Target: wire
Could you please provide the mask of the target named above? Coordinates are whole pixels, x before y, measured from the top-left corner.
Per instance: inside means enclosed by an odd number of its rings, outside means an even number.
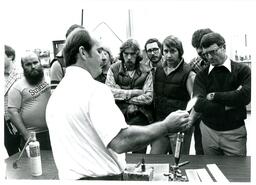
[[[118,38],[118,36],[112,29],[108,24],[103,21],[104,22],[100,22],[93,30],[94,31],[101,25],[103,24],[107,26],[108,30],[109,28],[110,30],[118,39],[122,44],[123,42],[120,38],[119,36]]]

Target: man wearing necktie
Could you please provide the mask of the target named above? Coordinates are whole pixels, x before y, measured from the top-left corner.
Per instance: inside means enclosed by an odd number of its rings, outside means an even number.
[[[225,39],[218,33],[213,32],[204,35],[200,43],[203,50],[203,55],[210,64],[211,65],[198,73],[195,79],[193,91],[194,96],[198,96],[198,100],[195,106],[195,111],[202,114],[200,126],[202,134],[202,142],[204,154],[209,155],[246,156],[246,150],[247,134],[244,120],[246,119],[247,114],[246,105],[250,103],[251,97],[251,71],[249,67],[243,64],[232,61],[226,54],[226,46]]]

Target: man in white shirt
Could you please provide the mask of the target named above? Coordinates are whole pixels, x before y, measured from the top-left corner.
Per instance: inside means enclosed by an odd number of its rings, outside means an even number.
[[[136,149],[144,147],[155,139],[169,132],[174,132],[185,129],[190,119],[188,113],[184,111],[178,111],[171,114],[162,121],[146,126],[128,126],[125,121],[123,114],[116,105],[115,101],[110,89],[104,84],[94,80],[101,72],[99,56],[95,42],[86,30],[77,28],[68,37],[64,46],[63,53],[67,66],[66,74],[52,95],[47,105],[46,116],[47,124],[49,129],[52,148],[54,158],[58,171],[60,179],[87,179],[102,180],[122,180],[121,175],[126,165],[124,153]],[[82,79],[83,83],[79,83]]]

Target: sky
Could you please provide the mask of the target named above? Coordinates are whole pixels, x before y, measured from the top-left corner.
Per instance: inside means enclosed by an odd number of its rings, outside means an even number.
[[[38,48],[45,50],[52,50],[52,41],[65,39],[65,33],[69,26],[73,24],[81,24],[81,13],[83,8],[83,26],[93,35],[101,40],[112,49],[114,54],[117,56],[121,43],[107,27],[108,25],[123,42],[127,39],[128,10],[131,12],[132,24],[132,38],[138,40],[142,50],[146,40],[152,37],[156,37],[161,41],[170,34],[176,36],[183,42],[185,62],[190,60],[197,54],[191,44],[191,38],[193,33],[196,29],[208,27],[215,31],[220,33],[225,37],[230,49],[231,56],[237,48],[242,52],[244,44],[244,35],[247,34],[249,51],[252,46],[251,40],[255,39],[255,29],[252,24],[252,18],[256,16],[254,14],[255,3],[252,1],[232,0],[234,1],[222,1],[182,0],[178,1],[170,0],[141,0],[133,1],[123,0],[119,1],[101,0],[96,0],[92,1],[88,0],[58,1],[43,1],[31,0],[15,1],[9,0],[7,6],[1,6],[4,19],[3,36],[5,43],[11,45],[17,50],[18,54],[24,50]],[[105,23],[98,26],[101,22]]]
[[[236,49],[240,55],[251,55],[253,61],[255,60],[256,42],[256,30],[255,26],[256,8],[256,2],[252,0],[165,0],[92,0],[61,0],[9,0],[0,2],[0,12],[1,28],[0,41],[1,45],[7,44],[13,47],[16,51],[18,61],[22,52],[26,50],[32,50],[36,48],[53,51],[52,41],[65,39],[65,33],[69,26],[73,24],[81,24],[81,13],[83,8],[84,13],[83,18],[83,25],[92,35],[100,40],[111,49],[114,55],[117,55],[121,44],[120,40],[125,41],[127,38],[128,10],[131,12],[132,26],[132,38],[138,40],[142,50],[146,40],[152,37],[158,38],[161,41],[170,34],[178,37],[182,41],[184,49],[184,57],[186,62],[192,59],[197,54],[191,44],[191,38],[194,31],[201,28],[209,28],[223,35],[226,40],[228,54],[233,58]],[[252,86],[252,92],[255,92],[254,81],[254,74],[252,73],[253,77]],[[247,47],[244,46],[245,38],[245,33],[247,36]],[[252,113],[255,109],[254,103],[252,104]],[[252,71],[255,71],[255,65],[252,65]],[[112,32],[113,31],[119,37],[117,38]]]

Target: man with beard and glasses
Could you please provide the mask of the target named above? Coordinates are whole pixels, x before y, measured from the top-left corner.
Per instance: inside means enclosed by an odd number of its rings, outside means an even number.
[[[148,66],[152,73],[153,84],[154,86],[155,76],[155,72],[158,65],[161,65],[162,61],[162,45],[160,41],[158,39],[154,38],[151,38],[147,40],[145,44],[144,49],[146,53],[148,60],[145,61],[145,64]],[[152,154],[154,154],[163,153],[161,152],[163,148],[161,148],[162,145],[155,144],[151,144],[151,148],[150,153]],[[154,89],[153,91],[153,102],[151,106],[153,115],[153,119],[156,120],[155,115],[155,110],[154,93]],[[160,149],[159,147],[160,145]]]
[[[21,59],[21,63],[24,73],[24,77],[18,80],[12,87],[9,92],[8,97],[8,111],[10,115],[10,120],[17,128],[20,132],[23,137],[21,144],[21,148],[28,139],[29,139],[31,130],[37,132],[37,138],[40,143],[41,149],[51,149],[48,130],[46,123],[45,116],[45,112],[48,101],[51,94],[51,90],[49,84],[45,81],[43,68],[37,55],[33,52],[26,52]]]
[[[132,125],[147,125],[153,122],[153,118],[152,114],[151,105],[153,97],[153,92],[152,73],[145,64],[141,64],[142,57],[140,51],[139,45],[137,41],[133,39],[129,39],[123,43],[120,49],[119,61],[113,64],[110,68],[107,75],[106,84],[110,87],[115,99],[118,106],[123,113],[125,117],[127,124]],[[134,151],[134,153],[146,153],[146,148],[139,151]]]
[[[147,55],[148,60],[144,63],[147,65],[152,69],[155,69],[158,63],[159,64],[162,60],[162,48],[161,44],[159,40],[155,38],[151,38],[146,41],[145,46],[144,48]]]

